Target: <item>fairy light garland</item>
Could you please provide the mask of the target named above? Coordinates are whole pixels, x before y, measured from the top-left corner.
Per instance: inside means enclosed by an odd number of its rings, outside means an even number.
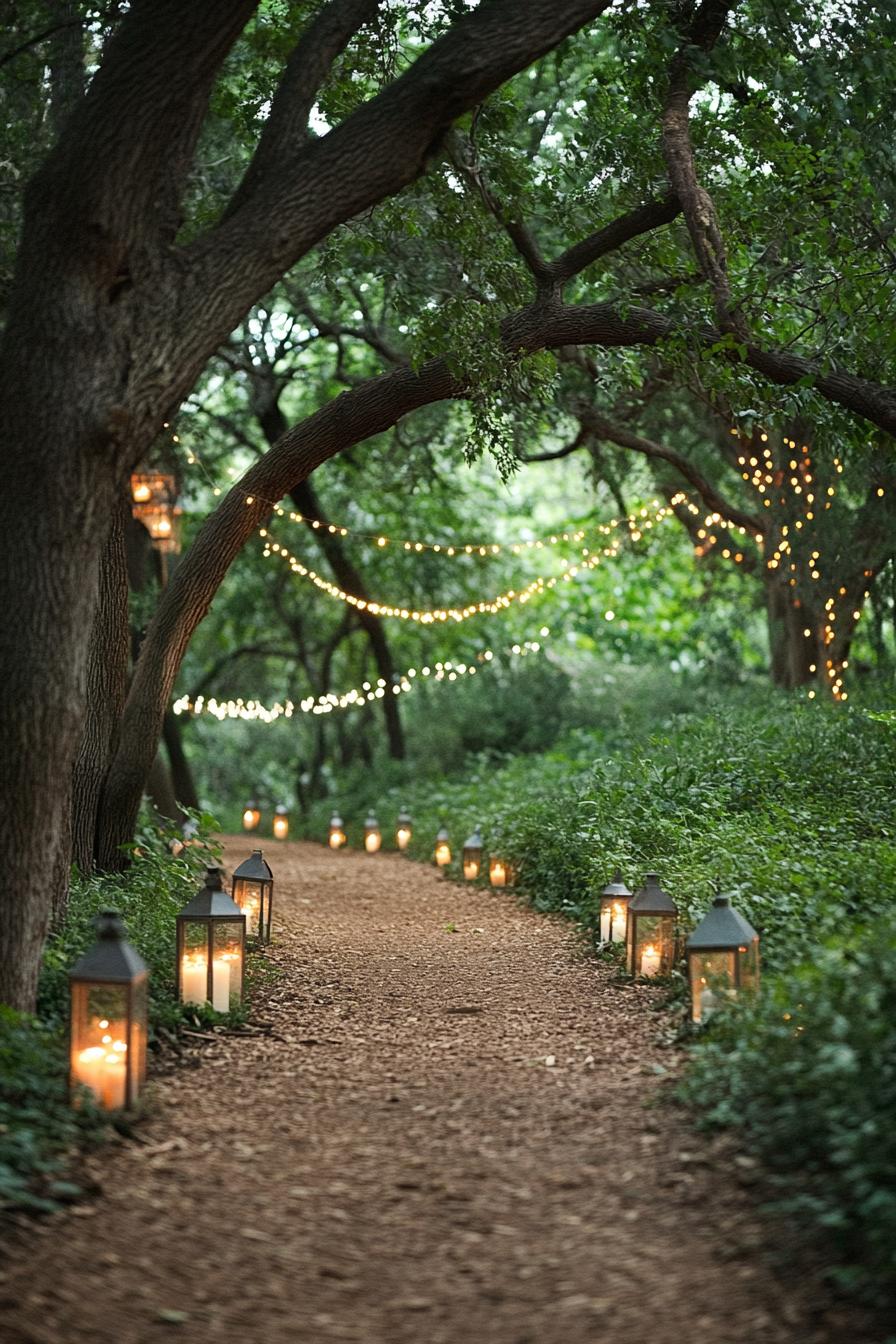
[[[395,696],[409,692],[426,680],[454,682],[494,663],[496,655],[491,648],[477,654],[474,662],[437,661],[432,666],[412,667],[396,677],[390,686],[382,677],[374,682],[369,681],[340,695],[332,693],[318,697],[307,697],[296,704],[291,699],[268,707],[255,700],[233,699],[225,701],[199,696],[193,701],[187,695],[179,698],[172,707],[175,715],[188,714],[192,716],[211,715],[219,720],[234,719],[272,723],[282,717],[291,718],[296,714],[326,714],[382,699],[389,693]],[[508,656],[523,657],[541,652],[544,645],[536,639],[514,644],[504,651]],[[550,630],[545,626],[539,631],[542,641],[550,636]]]
[[[619,553],[624,538],[617,538],[597,552],[582,547],[580,560],[573,563],[564,558],[560,562],[564,571],[557,575],[535,577],[522,590],[512,589],[493,597],[460,607],[420,610],[359,598],[343,589],[304,564],[286,546],[272,538],[267,528],[261,528],[258,533],[264,542],[264,558],[275,555],[284,559],[294,573],[308,580],[332,599],[376,616],[403,619],[426,625],[450,621],[460,623],[480,614],[497,614],[516,603],[524,605],[537,596],[596,568],[606,559],[615,558]],[[645,533],[674,514],[674,505],[685,498],[676,496],[671,506],[659,505],[656,500],[624,519],[631,541],[639,541]],[[605,524],[608,534],[614,530],[613,525]],[[623,520],[613,520],[617,529]]]

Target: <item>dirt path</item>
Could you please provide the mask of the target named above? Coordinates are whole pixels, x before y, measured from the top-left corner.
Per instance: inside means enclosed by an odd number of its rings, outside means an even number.
[[[103,1195],[27,1233],[0,1275],[0,1339],[5,1344],[139,1344],[170,1340],[292,1344],[355,1340],[365,1344],[647,1344],[798,1344],[854,1338],[847,1320],[819,1316],[812,1285],[791,1283],[765,1260],[762,1231],[734,1169],[718,1163],[675,1108],[653,1106],[673,1055],[657,1045],[649,992],[616,986],[595,963],[579,956],[568,925],[517,908],[511,894],[465,889],[396,856],[342,853],[292,843],[272,846],[277,942],[270,955],[285,972],[260,1014],[275,1023],[276,1038],[221,1039],[194,1069],[182,1069],[158,1083],[160,1106],[134,1143],[103,1152]],[[245,842],[229,843],[231,862],[245,856]]]

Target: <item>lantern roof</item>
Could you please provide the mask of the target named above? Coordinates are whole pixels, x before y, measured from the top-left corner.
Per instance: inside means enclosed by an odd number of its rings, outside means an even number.
[[[251,856],[242,862],[233,872],[234,879],[238,878],[259,881],[273,881],[273,875],[269,865],[264,859],[262,849],[257,849],[252,852]]]
[[[397,820],[399,825],[410,825],[412,821],[411,815],[407,807],[400,809]]]
[[[477,824],[471,834],[464,843],[464,849],[482,849],[483,842],[479,826]]]
[[[287,806],[281,803],[275,807],[275,813],[278,815],[288,815],[288,810]]]
[[[732,950],[758,939],[758,934],[745,918],[732,908],[730,895],[717,894],[714,898],[712,905],[696,928],[687,939],[686,950]]]
[[[338,812],[334,812],[331,817],[330,824],[330,828],[337,828],[341,829],[343,825],[342,819]]]
[[[208,867],[205,883],[180,912],[178,918],[230,918],[243,917],[242,912],[232,899],[231,895],[223,888],[221,869],[217,867]]]
[[[376,816],[373,810],[370,810],[365,823],[365,830],[379,830],[379,824]]]
[[[246,810],[258,810],[258,803],[255,798],[251,798],[248,802],[246,806]]]
[[[601,897],[616,898],[627,898],[632,896],[631,892],[622,879],[621,869],[617,867],[610,882],[606,884],[600,893]]]
[[[629,909],[632,913],[641,914],[677,915],[677,908],[671,897],[659,886],[658,874],[648,872],[645,876],[644,884],[629,901]]]
[[[70,980],[128,983],[147,972],[148,966],[133,946],[126,941],[124,924],[117,912],[107,910],[99,914],[94,921],[97,942],[81,956],[69,972]]]
[[[437,842],[446,841],[450,840],[449,833],[446,827],[442,825],[437,833],[436,838]]]

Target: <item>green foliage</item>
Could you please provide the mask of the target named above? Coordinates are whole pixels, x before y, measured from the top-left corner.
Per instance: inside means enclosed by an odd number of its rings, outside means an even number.
[[[802,1227],[817,1230],[840,1254],[830,1271],[841,1285],[884,1303],[896,1299],[896,1126],[896,938],[890,918],[856,929],[811,950],[813,956],[769,980],[759,1000],[724,1015],[698,1045],[683,1093],[705,1126],[738,1126],[767,1167],[778,1207],[798,1217]]]

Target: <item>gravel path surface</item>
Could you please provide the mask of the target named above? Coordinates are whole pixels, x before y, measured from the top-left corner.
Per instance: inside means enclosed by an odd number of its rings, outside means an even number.
[[[825,1307],[814,1285],[771,1263],[762,1224],[752,1210],[748,1166],[694,1133],[682,1112],[658,1102],[678,1056],[660,1046],[651,990],[626,987],[578,951],[570,926],[517,907],[512,893],[464,888],[396,855],[332,854],[315,845],[273,845],[276,943],[269,952],[284,974],[257,1012],[274,1026],[270,1036],[215,1038],[197,1062],[157,1080],[158,1107],[134,1142],[113,1146],[92,1162],[103,1187],[95,1198],[18,1234],[0,1277],[0,1340],[5,1344],[201,1344],[231,1340],[249,1344],[421,1344],[824,1344],[860,1338],[846,1317]],[[244,839],[227,840],[230,864],[246,855]]]

